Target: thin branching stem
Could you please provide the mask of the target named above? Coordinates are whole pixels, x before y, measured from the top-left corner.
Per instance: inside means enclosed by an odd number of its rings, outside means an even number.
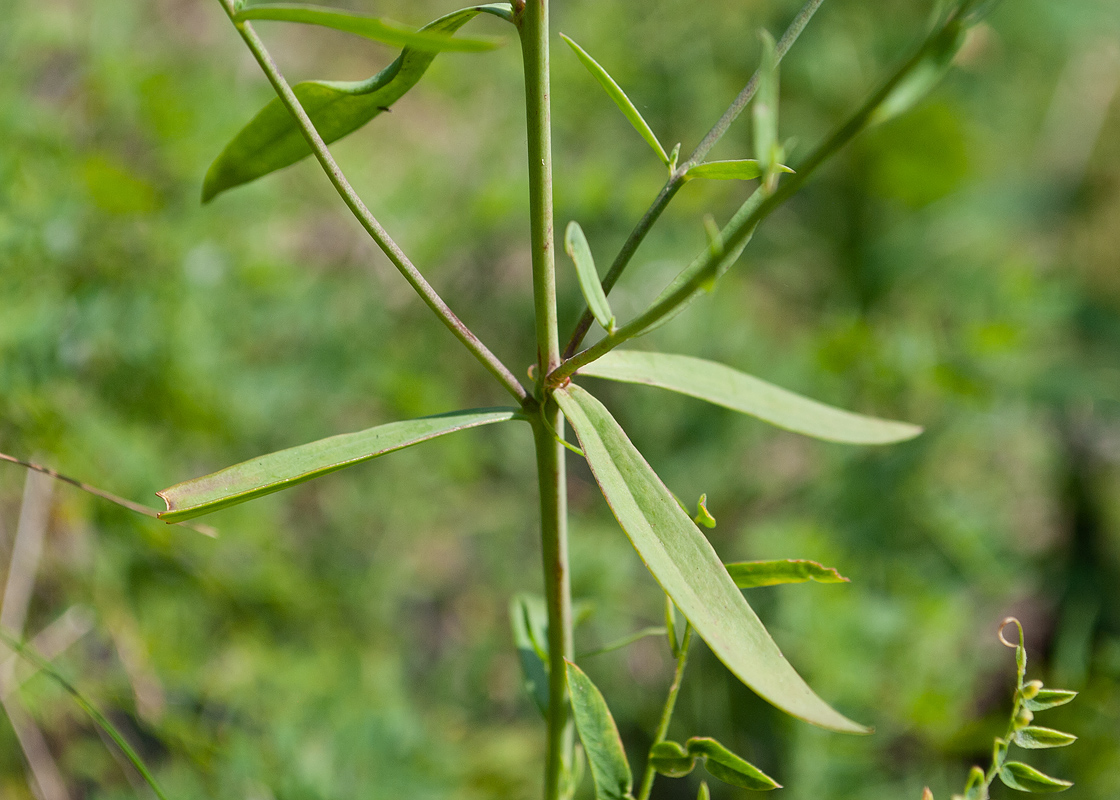
[[[901,65],[869,98],[857,111],[834,130],[797,168],[795,174],[788,176],[773,193],[766,197],[753,212],[723,230],[723,247],[717,252],[707,251],[699,260],[698,267],[690,279],[671,293],[657,301],[636,318],[591,347],[568,359],[547,378],[548,386],[560,386],[581,367],[595,360],[632,338],[641,334],[689,300],[694,293],[718,275],[724,263],[753,232],[757,225],[797,192],[818,169],[865,128],[874,113],[897,86],[921,64],[925,57],[948,37],[956,36],[961,23],[959,12],[951,15],[931,32],[910,58]]]
[[[684,184],[688,170],[702,161],[723,136],[757,93],[762,74],[757,69],[744,88],[688,158],[675,169],[657,197],[632,231],[602,281],[604,291],[608,293],[617,282],[649,232]],[[791,23],[776,46],[775,55],[778,62],[787,54],[824,0],[809,0]],[[564,358],[572,358],[595,320],[589,308],[585,309],[565,349]]]
[[[670,686],[653,745],[666,740],[669,728],[683,679],[683,675],[687,664],[693,629],[690,624],[686,623],[673,680]],[[641,785],[636,800],[648,800],[656,776],[656,772],[651,762],[647,760]]]
[[[358,221],[425,303],[500,384],[523,404],[529,398],[528,393],[511,371],[479,339],[455,314],[371,213],[343,173],[305,110],[250,23],[246,21],[237,21],[234,0],[220,0],[224,9],[269,80],[279,97],[294,119],[335,189]]]

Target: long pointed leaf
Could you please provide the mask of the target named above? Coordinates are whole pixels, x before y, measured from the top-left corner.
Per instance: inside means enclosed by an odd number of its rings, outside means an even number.
[[[705,162],[690,168],[685,175],[685,179],[705,178],[719,180],[752,180],[761,176],[762,172],[759,161],[752,159],[745,159],[741,160]]]
[[[577,222],[571,221],[567,228],[565,238],[565,250],[575,265],[581,290],[590,309],[601,326],[610,333],[614,331],[615,319],[602,286],[591,251],[583,231]]]
[[[616,724],[602,695],[583,671],[569,661],[567,665],[567,680],[575,723],[594,778],[596,800],[629,800],[632,789],[632,775]]]
[[[736,676],[766,700],[791,715],[820,726],[842,732],[865,733],[869,730],[841,715],[821,700],[792,668],[728,574],[715,551],[602,404],[581,387],[573,384],[553,394],[579,439],[593,473],[611,509],[656,580],[712,650]]]
[[[586,68],[600,84],[637,131],[650,146],[667,167],[672,162],[658,139],[640,113],[625,93],[604,68],[581,47],[564,34],[560,34]]]
[[[824,566],[815,561],[788,559],[790,560],[760,561],[730,563],[726,565],[728,572],[738,588],[743,589],[813,581],[831,584],[849,582],[849,579],[839,574],[835,569]]]
[[[345,82],[331,81],[310,81],[297,84],[292,88],[324,141],[329,144],[360,128],[391,106],[417,84],[437,55],[432,51],[406,47],[398,58],[376,75],[364,81]],[[202,201],[207,202],[223,192],[295,163],[311,154],[311,149],[287,108],[277,97],[263,108],[229,143],[208,170],[203,186]],[[424,26],[421,31],[449,36],[479,14],[486,13],[511,20],[510,4],[500,3],[475,6],[451,13]]]
[[[461,430],[520,418],[518,410],[510,408],[465,411],[385,424],[364,431],[336,436],[262,456],[206,476],[178,484],[157,493],[167,503],[167,510],[158,516],[166,522],[177,522],[279,491],[303,482],[439,436]]]
[[[656,386],[678,392],[756,417],[779,427],[824,440],[856,444],[887,444],[911,439],[921,433],[921,428],[911,424],[885,420],[844,411],[798,395],[721,364],[687,356],[648,352],[614,350],[579,370],[580,374],[618,381]]]
[[[352,34],[397,47],[409,47],[430,51],[480,52],[496,49],[502,40],[493,38],[453,38],[449,35],[414,30],[399,24],[366,15],[326,7],[293,3],[269,3],[261,5],[249,6],[237,12],[236,20],[272,20],[317,25]]]

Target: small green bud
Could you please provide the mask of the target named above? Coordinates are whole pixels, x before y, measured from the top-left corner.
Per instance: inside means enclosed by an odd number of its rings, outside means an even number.
[[[1017,730],[1027,727],[1033,721],[1034,715],[1029,709],[1021,708],[1016,715],[1014,722],[1014,728]]]
[[[1035,698],[1043,687],[1042,681],[1038,680],[1032,680],[1024,685],[1020,692],[1021,698],[1028,700]]]

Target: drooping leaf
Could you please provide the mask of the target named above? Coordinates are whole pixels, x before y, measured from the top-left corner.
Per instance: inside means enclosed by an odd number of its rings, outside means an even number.
[[[726,783],[755,791],[766,791],[781,788],[779,784],[756,767],[729,750],[716,740],[708,737],[693,737],[688,740],[686,747],[689,753],[697,757],[705,757],[705,769],[714,777]]]
[[[812,581],[829,584],[849,582],[849,579],[839,574],[834,568],[826,567],[814,561],[789,559],[789,560],[760,561],[729,563],[725,566],[739,589],[744,589]]]
[[[711,545],[687,515],[602,404],[581,387],[573,384],[553,394],[579,439],[593,473],[614,514],[657,581],[721,661],[760,696],[791,715],[820,726],[842,732],[865,733],[869,730],[845,718],[821,700],[792,668],[728,574]]]
[[[903,441],[917,436],[923,430],[918,426],[851,413],[808,399],[716,362],[680,355],[624,350],[613,350],[579,370],[580,374],[618,381],[656,386],[678,392],[756,417],[779,427],[829,441],[857,444],[883,444]]]
[[[1044,727],[1034,726],[1029,726],[1014,732],[1013,741],[1019,746],[1025,749],[1043,749],[1067,746],[1075,742],[1078,737],[1071,734]]]
[[[459,52],[479,52],[492,50],[501,45],[502,40],[493,38],[455,38],[449,35],[427,31],[418,31],[400,24],[353,12],[321,6],[292,3],[269,3],[247,6],[238,11],[235,16],[236,21],[268,20],[300,23],[321,26],[356,35],[396,47],[407,47],[434,52],[448,51]]]
[[[615,319],[600,280],[593,256],[581,226],[573,220],[567,227],[565,238],[565,250],[575,265],[581,290],[589,308],[600,325],[609,332],[613,333],[615,326]]]
[[[386,424],[355,433],[339,435],[259,457],[206,476],[181,483],[156,493],[165,501],[168,509],[158,515],[165,522],[178,522],[285,489],[308,480],[456,431],[522,418],[518,409],[504,408],[464,411]]]
[[[696,757],[688,752],[683,746],[674,741],[662,741],[654,744],[649,751],[649,760],[650,764],[656,772],[667,777],[678,778],[684,777],[691,773],[695,765]]]
[[[567,679],[574,720],[590,766],[596,789],[596,800],[629,800],[632,788],[632,775],[615,722],[602,695],[583,671],[571,662],[567,662]]]
[[[1053,793],[1065,791],[1072,786],[1072,782],[1050,777],[1030,766],[1020,762],[1005,762],[999,770],[999,776],[1002,782],[1010,788],[1020,791],[1035,793]]]
[[[329,144],[358,129],[389,108],[419,82],[436,56],[435,52],[407,46],[398,58],[378,74],[364,81],[309,81],[296,84],[292,88],[323,140]],[[297,162],[311,154],[311,149],[297,124],[279,98],[274,98],[229,143],[207,171],[201,199],[206,203],[222,192],[251,181]],[[475,6],[451,13],[421,28],[426,33],[449,36],[482,12],[510,20],[512,12],[508,3]]]
[[[954,58],[963,44],[965,37],[965,27],[958,22],[947,26],[919,65],[902,81],[893,90],[876,109],[869,120],[868,125],[880,124],[901,115],[915,106],[931,92],[944,77],[951,67]]]
[[[1027,709],[1037,712],[1060,706],[1070,702],[1078,695],[1076,691],[1043,688],[1033,698],[1024,700],[1024,704]]]
[[[510,600],[509,612],[511,628],[521,667],[524,684],[527,692],[543,715],[547,716],[550,699],[546,619],[542,624],[541,618],[544,614],[543,601],[538,598],[525,595],[516,595]]]
[[[666,166],[670,166],[670,159],[658,139],[640,113],[622,89],[599,63],[570,38],[563,34],[560,34],[586,68],[599,83],[632,125],[655,152]]]

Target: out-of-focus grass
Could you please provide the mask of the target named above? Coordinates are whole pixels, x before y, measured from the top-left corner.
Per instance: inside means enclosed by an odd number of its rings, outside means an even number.
[[[1006,612],[1025,620],[1036,675],[1084,692],[1051,720],[1082,740],[1039,764],[1078,782],[1068,798],[1118,795],[1120,683],[1120,469],[1120,295],[1115,256],[1120,228],[1120,110],[1115,98],[1119,22],[1109,0],[1063,6],[1027,0],[1003,4],[967,46],[957,71],[912,113],[870,133],[766,225],[719,289],[651,338],[650,346],[722,360],[823,400],[926,425],[919,441],[880,451],[817,444],[655,389],[594,385],[679,497],[709,496],[715,547],[728,558],[811,557],[839,568],[853,584],[757,590],[750,597],[796,665],[830,702],[879,730],[873,738],[840,738],[779,717],[704,655],[690,669],[674,731],[717,736],[779,778],[792,798],[916,798],[925,782],[947,797],[999,729],[1011,666],[992,634]],[[300,165],[200,207],[196,199],[208,161],[271,94],[215,3],[12,0],[0,35],[0,450],[30,455],[131,498],[269,450],[385,421],[504,400],[369,245],[312,164]],[[174,798],[535,797],[543,742],[536,713],[521,691],[504,615],[509,594],[540,587],[528,434],[514,426],[458,435],[215,516],[219,541],[149,523],[60,488],[31,612],[32,633],[77,601],[96,609],[97,629],[64,656],[66,666],[132,736]],[[442,55],[413,95],[334,149],[373,209],[460,314],[519,371],[532,360],[519,59],[512,45],[494,55]],[[694,144],[750,74],[758,54],[757,27],[779,30],[796,9],[790,2],[556,2],[556,22],[613,72],[665,143]],[[661,167],[571,55],[556,49],[557,225],[578,218],[602,264],[661,186]],[[903,1],[827,3],[783,66],[782,126],[804,152],[916,39],[929,9]],[[588,647],[659,619],[661,598],[580,465],[572,463],[574,591],[597,607],[580,638]],[[610,301],[622,319],[640,309],[704,242],[703,212],[724,220],[749,188],[698,181],[684,189]],[[127,797],[129,783],[75,708],[37,678],[22,691],[77,797]],[[587,663],[621,721],[634,760],[639,762],[668,681],[668,653],[653,639]],[[386,48],[329,32],[260,24],[290,77],[365,78],[394,57]],[[0,794],[29,798],[22,759],[10,728],[0,724]],[[0,563],[6,564],[23,475],[0,468]],[[399,0],[351,6],[419,24],[452,6]],[[580,298],[574,272],[561,262],[562,317],[574,320]],[[749,126],[739,123],[712,157],[749,155]],[[662,781],[659,797],[694,796],[686,781]]]

